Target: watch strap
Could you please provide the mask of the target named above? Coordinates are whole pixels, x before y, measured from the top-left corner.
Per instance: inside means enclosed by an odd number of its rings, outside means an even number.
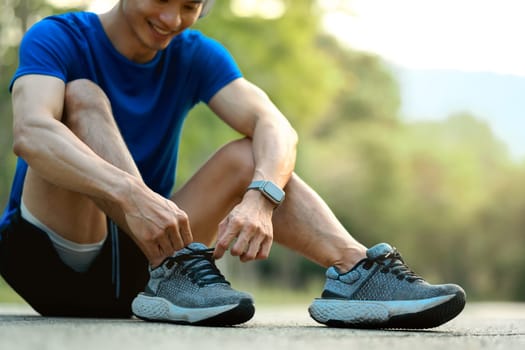
[[[250,190],[254,189],[259,191],[269,200],[273,203],[278,206],[284,200],[285,194],[283,190],[278,186],[272,182],[267,180],[256,180],[251,183],[246,190]]]
[[[259,189],[263,188],[264,184],[268,181],[264,180],[257,180],[255,181],[254,181],[249,185],[247,189]]]

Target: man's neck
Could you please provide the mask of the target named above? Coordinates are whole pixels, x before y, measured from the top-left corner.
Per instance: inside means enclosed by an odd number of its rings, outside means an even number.
[[[133,62],[140,63],[144,63],[148,62],[154,58],[157,52],[142,45],[123,14],[119,1],[110,11],[99,15],[100,20],[105,33],[116,50]]]

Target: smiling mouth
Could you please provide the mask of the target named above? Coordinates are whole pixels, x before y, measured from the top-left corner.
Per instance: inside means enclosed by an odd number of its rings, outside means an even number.
[[[149,24],[152,29],[160,35],[165,36],[171,35],[173,32],[169,30],[165,30],[161,28],[150,22]]]

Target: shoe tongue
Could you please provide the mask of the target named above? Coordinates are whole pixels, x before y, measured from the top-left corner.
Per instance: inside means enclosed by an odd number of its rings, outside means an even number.
[[[214,263],[203,257],[205,255],[199,256],[198,254],[194,257],[191,257],[180,262],[181,266],[188,266],[188,264],[193,264],[191,268],[193,270],[201,271],[202,272],[199,278],[202,281],[215,284],[220,283],[227,283],[214,267]],[[193,253],[196,251],[210,250],[207,246],[201,243],[193,242],[184,248],[176,252],[174,256],[188,255]]]
[[[393,249],[389,244],[385,243],[381,243],[372,247],[367,250],[367,258],[371,260],[374,260],[389,253],[393,251]]]
[[[201,243],[197,242],[192,242],[194,243],[191,243],[187,246],[180,250],[176,252],[174,256],[178,256],[180,255],[192,253],[193,251],[204,250],[209,248],[205,245]]]

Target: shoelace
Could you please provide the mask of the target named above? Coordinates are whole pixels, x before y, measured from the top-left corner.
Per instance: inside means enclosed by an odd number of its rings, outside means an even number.
[[[166,258],[164,262],[167,268],[171,269],[175,263],[179,264],[183,268],[179,272],[188,276],[192,281],[201,287],[207,285],[219,283],[223,283],[230,284],[220,272],[215,264],[213,256],[214,248],[198,250],[188,248],[184,248],[191,251],[189,252],[180,254],[176,256]]]
[[[417,280],[423,280],[423,278],[419,276],[415,273],[405,264],[403,259],[399,252],[394,248],[392,252],[388,253],[373,260],[368,260],[363,267],[367,270],[371,268],[374,262],[382,266],[383,266],[380,271],[383,273],[388,273],[390,272],[396,276],[400,280],[406,279],[407,281],[411,283]]]

